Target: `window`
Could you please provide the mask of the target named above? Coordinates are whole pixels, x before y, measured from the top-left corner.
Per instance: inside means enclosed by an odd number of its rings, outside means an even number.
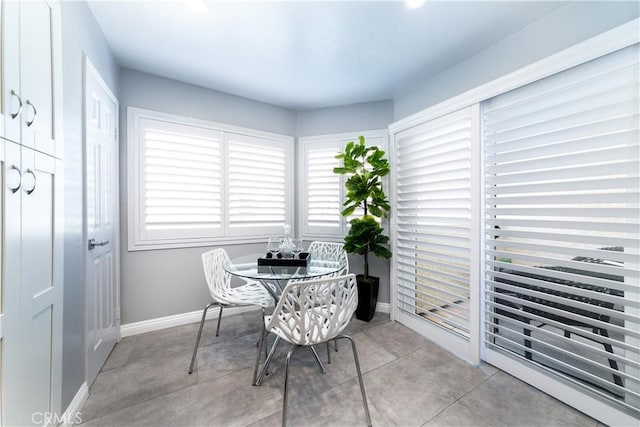
[[[128,151],[129,171],[129,250],[207,245],[224,239],[225,243],[250,241],[280,232],[284,224],[292,221],[292,190],[291,185],[293,140],[289,137],[265,133],[129,107],[129,147]]]
[[[290,148],[278,141],[271,141],[255,137],[233,133],[229,133],[227,137],[228,155],[228,175],[227,179],[228,197],[228,221],[229,229],[232,235],[247,234],[252,235],[260,231],[270,234],[280,234],[287,219],[287,208],[288,188],[291,180],[287,172],[288,152]]]
[[[340,214],[343,208],[344,196],[344,177],[333,173],[333,168],[340,165],[340,161],[335,157],[349,141],[357,141],[359,135],[363,135],[368,146],[375,145],[386,151],[388,144],[387,130],[308,137],[299,138],[299,192],[302,203],[299,212],[299,232],[303,238],[311,240],[316,238],[336,240],[342,240],[347,231],[350,218],[343,218]],[[357,210],[352,217],[362,215]],[[388,188],[385,184],[385,191],[388,192]]]

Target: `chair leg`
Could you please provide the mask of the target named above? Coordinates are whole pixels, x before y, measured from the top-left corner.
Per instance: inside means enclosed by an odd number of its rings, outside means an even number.
[[[623,381],[619,375],[614,374],[613,379],[615,384],[621,387],[624,387]],[[609,364],[612,369],[619,370],[618,366],[617,361],[612,359],[608,359]],[[614,354],[613,349],[611,344],[604,342],[602,344],[607,352]],[[598,328],[601,336],[609,338],[608,331],[604,329]]]
[[[326,373],[326,370],[317,353],[314,347],[313,346],[309,346],[309,348],[313,354],[319,366],[321,373]]]
[[[276,351],[281,338],[277,335],[267,357],[263,368],[259,376],[258,377],[255,385],[260,385],[265,375],[268,375],[269,366]]]
[[[219,333],[221,322],[223,310],[223,306],[224,305],[220,304],[220,309],[219,313],[217,326],[216,333],[216,337],[219,336]]]
[[[198,348],[201,337],[202,332],[204,323],[206,318],[206,314],[208,310],[211,306],[218,304],[213,302],[207,305],[204,309],[197,336],[196,342],[194,348],[192,357],[191,362],[188,373],[191,374],[193,370]],[[222,311],[222,306],[221,309]]]
[[[337,338],[346,338],[351,342],[357,374],[364,406],[367,426],[371,427],[372,425],[366,396],[364,384],[361,371],[356,345],[354,340],[350,336],[344,335]]]
[[[327,361],[328,364],[331,364],[331,356],[330,347],[330,343],[328,340],[326,343]]]
[[[255,365],[252,385],[258,385],[258,370],[260,362],[262,350],[265,345],[266,337],[266,328],[264,324],[264,319],[263,321],[262,332],[261,337],[259,341],[259,345],[258,352]],[[265,362],[266,365],[266,359]]]
[[[531,340],[525,338],[524,343],[524,344],[526,348],[531,349],[532,345]],[[528,360],[533,360],[532,352],[528,351],[525,351],[525,358]],[[524,328],[524,335],[528,337],[532,336],[531,335],[531,330],[526,328]]]
[[[292,354],[300,347],[296,346],[292,346],[292,347],[287,354],[285,365],[284,391],[283,404],[282,427],[286,427],[287,412],[288,392],[288,373],[290,361]]]

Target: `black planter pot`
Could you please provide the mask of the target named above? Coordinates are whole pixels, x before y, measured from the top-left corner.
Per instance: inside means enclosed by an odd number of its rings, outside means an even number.
[[[365,279],[363,275],[356,275],[358,291],[358,305],[356,311],[356,318],[368,322],[374,317],[377,301],[379,289],[379,278],[377,277],[369,276]]]

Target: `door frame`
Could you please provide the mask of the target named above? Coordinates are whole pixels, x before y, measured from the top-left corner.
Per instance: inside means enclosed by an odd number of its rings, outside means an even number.
[[[118,172],[114,178],[114,184],[119,196],[120,190],[119,172],[120,168],[119,147],[119,102],[87,55],[83,53],[82,78],[82,170],[83,181],[82,201],[83,217],[82,223],[83,267],[83,277],[84,281],[83,292],[84,311],[83,315],[84,321],[83,345],[84,357],[84,378],[88,385],[88,359],[89,355],[87,351],[89,316],[88,286],[89,280],[89,259],[87,243],[88,239],[87,202],[87,169],[86,165],[88,140],[87,133],[86,113],[87,109],[86,100],[86,84],[89,73],[94,77],[116,107],[116,113],[114,119],[114,124],[116,128],[116,142],[114,151],[115,159],[114,165]],[[115,236],[113,250],[115,255],[113,276],[115,283],[115,297],[114,302],[116,329],[116,341],[119,342],[121,338],[120,325],[120,197],[118,196],[114,202],[114,224]]]

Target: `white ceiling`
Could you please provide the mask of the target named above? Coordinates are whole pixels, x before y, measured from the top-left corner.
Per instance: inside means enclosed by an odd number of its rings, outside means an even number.
[[[292,109],[301,110],[395,98],[413,88],[419,83],[476,54],[567,3],[548,1],[428,1],[421,8],[409,10],[402,1],[230,1],[208,0],[209,14],[199,16],[180,1],[104,1],[90,0],[89,5],[105,35],[116,59],[121,66],[190,83]]]

